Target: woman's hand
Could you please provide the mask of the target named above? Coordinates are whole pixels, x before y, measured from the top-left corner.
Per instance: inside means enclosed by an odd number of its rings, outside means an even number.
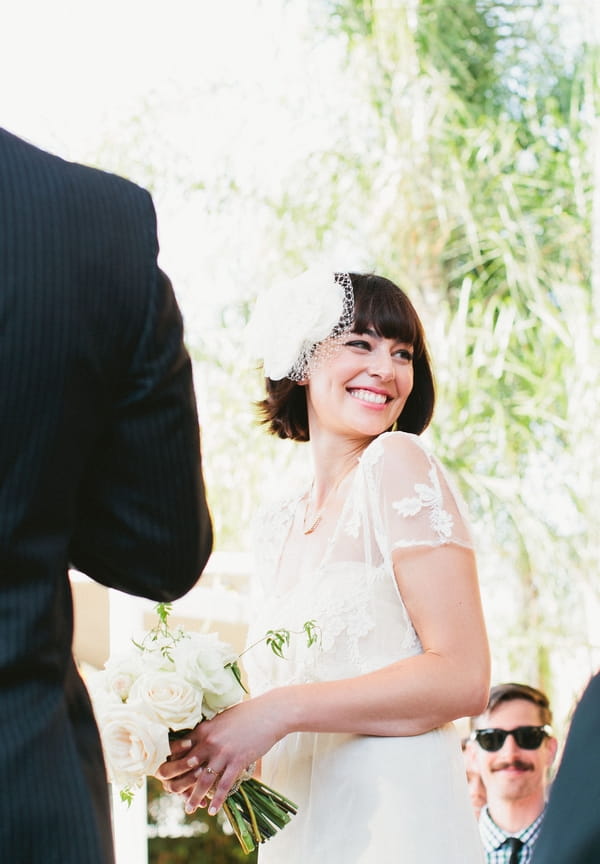
[[[285,700],[281,698],[281,691],[276,690],[232,707],[214,717],[197,725],[187,738],[172,742],[170,759],[160,766],[156,774],[167,791],[184,795],[186,799],[186,812],[191,813],[209,803],[209,812],[212,816],[222,805],[233,786],[249,765],[259,760],[286,732],[284,721],[285,711]]]

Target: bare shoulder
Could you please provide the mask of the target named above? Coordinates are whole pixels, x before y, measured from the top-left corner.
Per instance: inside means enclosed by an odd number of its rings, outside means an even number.
[[[424,443],[417,435],[403,432],[388,432],[379,436],[371,442],[364,452],[361,461],[374,463],[382,460],[386,464],[409,464],[417,469],[420,467],[427,470],[432,463],[432,455]]]

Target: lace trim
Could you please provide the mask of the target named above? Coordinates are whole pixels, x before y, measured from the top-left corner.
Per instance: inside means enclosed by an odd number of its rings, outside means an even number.
[[[451,539],[454,525],[453,516],[443,508],[443,497],[436,468],[432,465],[428,475],[431,482],[431,486],[421,483],[416,483],[414,489],[416,493],[415,497],[406,497],[398,501],[391,502],[393,509],[401,516],[406,518],[418,515],[424,508],[428,508],[431,528],[441,543]]]

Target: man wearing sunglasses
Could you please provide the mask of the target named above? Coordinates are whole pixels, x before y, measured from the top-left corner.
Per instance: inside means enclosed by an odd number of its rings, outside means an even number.
[[[534,845],[540,830],[546,803],[550,769],[557,751],[557,740],[553,737],[551,727],[552,717],[547,697],[539,690],[522,684],[508,683],[492,687],[486,711],[474,721],[472,734],[474,756],[487,792],[487,804],[482,810],[479,823],[487,864],[530,864]]]

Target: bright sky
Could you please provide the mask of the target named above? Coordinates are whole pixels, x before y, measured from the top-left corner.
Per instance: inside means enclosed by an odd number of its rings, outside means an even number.
[[[97,139],[103,123],[111,125],[118,116],[131,117],[151,93],[173,86],[199,85],[209,81],[229,81],[247,74],[260,73],[261,58],[265,57],[264,45],[275,39],[279,21],[279,0],[172,0],[167,4],[153,0],[102,0],[101,4],[83,0],[24,0],[3,13],[3,41],[0,60],[4,85],[2,97],[3,122],[74,153]]]
[[[64,157],[116,171],[152,189],[158,215],[162,267],[171,275],[190,329],[218,302],[257,286],[243,285],[244,272],[250,281],[255,258],[264,252],[259,226],[253,221],[251,208],[226,221],[219,214],[219,200],[192,191],[192,184],[235,175],[238,183],[276,189],[288,165],[316,141],[330,135],[334,121],[333,50],[314,50],[309,58],[302,35],[311,25],[305,0],[134,0],[50,0],[22,0],[3,12],[0,71],[0,125]]]
[[[191,184],[233,175],[238,183],[278,191],[290,165],[336,135],[336,118],[351,97],[337,66],[343,43],[321,37],[320,45],[313,44],[315,35],[322,31],[314,17],[326,5],[304,0],[134,0],[18,0],[4,5],[0,43],[0,125],[68,158],[114,170],[152,188],[158,213],[162,264],[171,277],[192,325],[213,302],[205,285],[217,285],[220,299],[256,287],[242,284],[246,272],[250,281],[256,258],[269,252],[250,207],[220,220],[217,199],[190,191]],[[595,0],[564,0],[565,7],[593,10],[600,21],[600,3]],[[314,38],[311,48],[303,37],[308,32]]]

